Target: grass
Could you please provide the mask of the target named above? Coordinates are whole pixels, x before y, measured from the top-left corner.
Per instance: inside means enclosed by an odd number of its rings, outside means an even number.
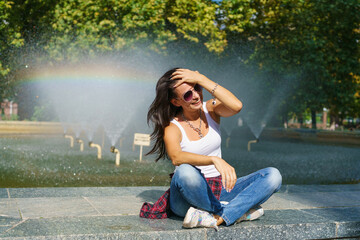
[[[144,159],[141,163],[137,160],[139,152],[134,153],[123,150],[121,162],[119,167],[115,166],[115,155],[104,152],[101,160],[96,159],[96,150],[85,146],[84,152],[80,152],[77,145],[72,149],[64,138],[0,138],[0,187],[55,187],[118,186],[153,186],[169,185],[170,181],[169,174],[173,171],[173,167],[169,161],[160,161],[156,163],[151,159]]]
[[[84,152],[79,152],[79,146],[76,142],[74,148],[70,148],[68,139],[61,137],[40,137],[34,138],[26,137],[2,137],[0,141],[0,188],[17,187],[84,187],[125,186],[169,186],[170,182],[169,174],[173,172],[174,168],[169,160],[160,160],[157,164],[152,157],[143,157],[143,161],[139,163],[139,147],[133,152],[130,144],[119,149],[121,153],[121,162],[119,167],[115,167],[115,155],[109,152],[110,147],[106,146],[103,150],[103,157],[100,161],[96,159],[96,149],[90,148],[85,144]],[[283,178],[283,184],[337,184],[360,183],[360,148],[352,145],[346,146],[302,141],[266,139],[252,145],[251,152],[247,152],[247,140],[232,138],[228,149],[223,145],[222,152],[223,158],[236,169],[237,177],[243,176],[265,167],[275,167],[279,169]],[[144,152],[148,151],[145,147]]]

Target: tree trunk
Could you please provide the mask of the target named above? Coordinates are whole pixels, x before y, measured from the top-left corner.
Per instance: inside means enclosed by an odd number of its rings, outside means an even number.
[[[333,124],[334,123],[335,125],[336,121],[336,116],[332,114],[330,114],[330,124]]]
[[[301,129],[303,126],[303,115],[301,114],[300,113],[298,119],[300,126]]]
[[[286,113],[287,114],[283,114],[283,122],[284,128],[287,128],[288,126],[288,114]]]
[[[312,125],[312,129],[317,129],[316,124],[316,111],[312,110],[311,109],[311,113]]]

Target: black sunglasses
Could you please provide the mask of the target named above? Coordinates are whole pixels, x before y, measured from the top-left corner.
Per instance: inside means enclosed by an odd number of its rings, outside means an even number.
[[[190,102],[192,100],[193,96],[193,90],[194,90],[199,93],[202,91],[202,86],[198,84],[195,84],[193,88],[193,89],[190,90],[184,93],[183,98],[184,101],[186,102]]]

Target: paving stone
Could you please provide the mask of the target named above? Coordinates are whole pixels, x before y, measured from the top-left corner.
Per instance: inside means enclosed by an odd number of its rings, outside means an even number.
[[[87,197],[86,199],[90,202],[93,207],[103,215],[122,215],[127,214],[134,215],[138,215],[140,211],[140,209],[143,203],[143,199],[132,196],[125,196],[121,197],[115,196],[108,196],[106,197]]]
[[[359,184],[355,185],[345,185],[327,186],[323,185],[283,186],[280,192],[273,195],[263,206],[266,214],[258,220],[250,222],[244,222],[227,227],[221,226],[219,233],[212,229],[199,228],[195,229],[182,229],[182,219],[174,217],[168,219],[158,220],[143,219],[138,217],[139,209],[144,201],[156,201],[168,187],[136,187],[114,188],[54,188],[32,189],[9,189],[10,193],[19,198],[0,198],[0,239],[129,239],[297,239],[346,238],[360,237],[360,203]],[[22,214],[22,221],[19,209]]]
[[[346,207],[342,208],[325,208],[311,209],[307,209],[301,210],[307,213],[315,215],[319,217],[324,218],[328,221],[337,222],[360,222],[360,207]]]
[[[164,193],[168,188],[169,187],[165,187],[167,188],[155,189],[150,188],[152,189],[146,188],[148,189],[143,189],[136,194],[136,197],[140,198],[144,201],[149,202],[156,202],[159,198],[159,197],[163,195]]]
[[[145,191],[149,191],[149,187],[82,187],[80,188],[9,188],[9,193],[10,191],[11,198],[28,198],[51,197],[79,197],[86,196],[84,197],[101,196],[118,196],[135,195],[140,194]],[[151,191],[164,191],[169,187],[151,187]]]
[[[360,206],[360,192],[356,191],[350,191],[348,192],[318,192],[296,193],[277,193],[272,196],[269,200],[262,205],[266,209],[303,209],[319,207],[341,207],[356,206]]]
[[[318,215],[315,215],[308,212],[306,212],[302,210],[296,210],[291,209],[287,210],[268,210],[264,212],[265,214],[258,220],[253,221],[249,222],[243,222],[239,224],[235,224],[240,226],[255,225],[274,225],[289,224],[312,223],[317,223],[326,221],[327,219]]]
[[[311,192],[333,192],[354,191],[360,191],[360,184],[336,184],[332,185],[286,185],[281,188],[279,192],[291,193],[304,192],[304,193]]]
[[[356,239],[360,239],[360,222],[358,221],[356,222],[345,222],[337,223],[337,237],[356,237]]]
[[[16,199],[2,198],[0,198],[0,216],[6,217],[21,218],[18,205]]]
[[[20,198],[16,199],[23,218],[42,218],[54,217],[77,216],[95,216],[100,214],[83,198],[74,198],[67,198]]]
[[[310,193],[296,193],[288,194],[284,193],[276,194],[263,205],[271,209],[299,209],[306,208],[327,207],[356,206],[360,206],[360,198],[357,192],[314,192]]]
[[[45,236],[68,235],[91,234],[134,232],[170,231],[181,230],[182,221],[171,219],[157,220],[143,219],[136,216],[111,216],[109,217],[77,217],[69,218],[29,219],[8,232],[0,236],[1,237],[16,237]]]
[[[17,238],[11,237],[5,237],[1,240],[12,240],[16,239],[27,240],[65,240],[69,239],[74,240],[95,240],[99,239],[116,240],[131,240],[135,239],[144,240],[153,240],[183,239],[195,240],[202,239],[208,239],[205,234],[206,229],[194,229],[190,231],[177,230],[175,231],[143,232],[131,232],[123,233],[125,232],[115,233],[111,233],[89,234],[69,235],[47,236],[34,236]]]
[[[250,222],[242,222],[229,227],[223,227],[218,233],[214,233],[208,230],[207,234],[210,239],[219,239],[220,235],[222,239],[301,239],[334,237],[335,233],[335,224],[330,222],[326,222],[326,219],[300,210],[270,210],[265,211],[265,215],[258,220]]]
[[[335,235],[335,224],[331,223],[319,223],[315,224],[303,223],[297,224],[268,225],[251,226],[241,227],[230,227],[226,229],[222,229],[218,232],[214,232],[210,230],[207,230],[207,239],[244,239],[248,240],[253,239],[255,240],[260,239],[264,239],[268,240],[275,239],[277,240],[282,239],[292,240],[305,239],[311,239],[330,238]]]
[[[9,226],[0,226],[0,234],[4,232],[10,228]]]
[[[0,234],[3,233],[12,227],[17,224],[22,220],[18,218],[16,218],[0,216]]]
[[[333,208],[311,209],[307,209],[302,211],[327,219],[327,222],[333,222],[336,224],[337,236],[335,237],[356,237],[356,236],[360,238],[360,207],[355,208]]]
[[[22,220],[19,218],[8,217],[0,216],[0,226],[8,226],[12,225],[11,226],[19,222],[20,221]]]
[[[7,189],[3,188],[0,188],[0,198],[8,198],[8,194]]]
[[[285,196],[288,194],[280,193],[276,193],[267,200],[262,206],[264,209],[265,210],[269,210],[288,209],[301,209],[306,208],[309,206],[295,201],[291,201],[287,199],[283,196]]]
[[[112,190],[113,189],[97,188],[92,188],[83,187],[79,188],[10,188],[9,191],[11,195],[12,198],[30,198],[53,197],[71,197],[92,196],[103,196],[105,191],[106,192],[111,192]]]

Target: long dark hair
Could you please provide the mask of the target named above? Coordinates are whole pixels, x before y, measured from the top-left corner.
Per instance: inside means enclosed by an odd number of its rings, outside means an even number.
[[[150,106],[147,116],[147,122],[150,126],[150,121],[154,126],[154,130],[151,135],[151,139],[155,142],[153,148],[145,155],[156,153],[158,155],[155,161],[158,161],[159,159],[167,157],[164,140],[163,141],[165,127],[169,125],[171,120],[175,117],[177,113],[183,108],[174,106],[170,101],[171,99],[176,97],[173,88],[177,80],[171,80],[171,75],[179,68],[173,68],[165,73],[158,81],[156,87],[156,96],[154,100]]]

